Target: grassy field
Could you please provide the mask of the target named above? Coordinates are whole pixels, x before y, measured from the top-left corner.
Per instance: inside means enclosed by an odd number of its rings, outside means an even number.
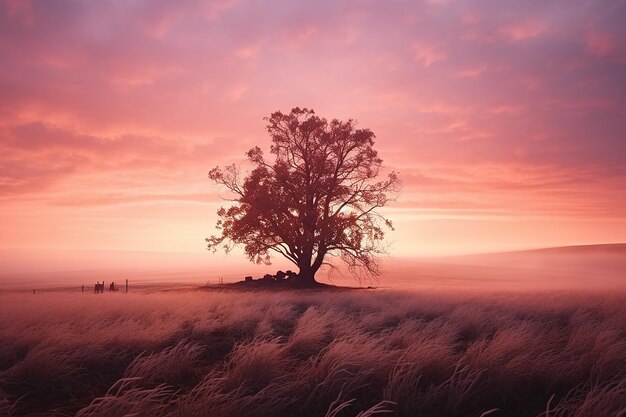
[[[0,294],[0,415],[157,416],[370,416],[377,415],[416,416],[542,416],[613,417],[626,415],[626,297],[622,294],[543,293],[411,292],[358,290],[296,293],[179,291],[143,294],[82,294],[76,293]]]

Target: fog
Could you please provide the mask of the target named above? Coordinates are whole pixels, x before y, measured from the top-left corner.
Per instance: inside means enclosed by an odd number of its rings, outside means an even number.
[[[604,245],[576,246],[467,256],[412,259],[400,259],[386,263],[386,273],[380,284],[397,288],[432,287],[510,289],[591,289],[626,288],[626,245],[622,244]]]
[[[318,272],[318,281],[348,286],[371,286],[402,289],[437,288],[458,288],[500,290],[543,290],[576,289],[583,290],[626,289],[626,244],[576,246],[468,256],[428,258],[382,258],[382,273],[378,280],[358,279],[343,269]],[[240,281],[247,275],[259,277],[266,273],[296,268],[287,262],[279,260],[268,266],[249,263],[236,256],[213,255],[207,252],[194,254],[108,251],[78,251],[70,253],[55,250],[44,254],[15,251],[0,253],[0,289],[45,289],[88,286],[99,280],[122,282],[127,278],[134,284],[164,283],[198,285],[210,283]]]

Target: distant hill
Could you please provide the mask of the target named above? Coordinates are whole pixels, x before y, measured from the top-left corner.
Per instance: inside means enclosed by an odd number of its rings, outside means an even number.
[[[396,283],[404,287],[418,286],[505,289],[626,289],[626,243],[567,246],[472,255],[423,259],[393,259],[385,262],[384,267],[386,278],[381,281],[392,286]]]
[[[578,245],[552,247],[514,251],[500,252],[484,255],[528,254],[531,255],[542,254],[600,254],[598,253],[607,254],[615,254],[617,255],[622,254],[626,255],[626,243],[613,243],[609,244],[600,244]]]

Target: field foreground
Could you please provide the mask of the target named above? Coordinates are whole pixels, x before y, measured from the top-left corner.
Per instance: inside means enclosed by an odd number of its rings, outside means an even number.
[[[326,417],[387,415],[408,416],[623,416],[626,412],[626,303],[624,294],[538,293],[406,292],[378,291],[249,293],[187,291],[141,294],[1,294],[0,303],[0,415],[157,416],[318,416]]]

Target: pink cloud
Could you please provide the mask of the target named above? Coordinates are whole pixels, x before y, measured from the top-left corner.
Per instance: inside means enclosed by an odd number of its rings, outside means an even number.
[[[213,0],[209,2],[198,2],[195,4],[199,4],[202,14],[204,18],[210,20],[214,20],[220,17],[220,15],[238,6],[240,2],[239,0]]]
[[[247,84],[240,84],[233,87],[228,91],[227,95],[228,99],[232,102],[237,102],[241,100],[246,94],[248,92],[249,88]]]
[[[471,170],[461,167],[441,167],[424,165],[423,170],[403,169],[404,195],[398,207],[428,209],[435,211],[439,209],[452,210],[465,213],[469,210],[473,210],[475,216],[480,216],[480,211],[489,216],[495,212],[521,217],[552,216],[604,218],[621,218],[620,209],[608,202],[618,199],[622,202],[626,202],[626,194],[618,192],[618,183],[599,181],[592,172],[572,170],[558,170],[553,167],[531,169],[523,166],[507,165],[485,165],[475,166]],[[429,176],[422,173],[427,170]]]
[[[209,165],[219,163],[220,157],[230,153],[219,144],[203,143],[198,144],[167,140],[162,138],[129,135],[118,137],[108,138],[78,133],[41,124],[27,124],[6,129],[1,133],[5,139],[0,146],[2,153],[0,160],[2,167],[0,171],[0,195],[12,197],[43,190],[75,176],[93,175],[110,177],[111,175],[126,176],[131,172],[139,183],[150,184],[156,180],[164,181],[167,177],[174,178],[174,173],[182,174],[183,168],[198,167],[195,171],[201,173],[207,170]],[[192,181],[202,181],[205,175]]]
[[[545,22],[538,20],[530,20],[505,26],[499,29],[499,32],[504,36],[512,41],[520,41],[537,37],[546,31],[547,27]]]
[[[208,193],[181,193],[161,194],[163,193],[143,194],[138,193],[126,194],[119,193],[113,194],[97,194],[91,195],[87,193],[83,193],[79,195],[66,196],[59,198],[54,198],[50,200],[51,204],[61,206],[79,207],[82,206],[96,206],[153,202],[169,202],[173,201],[180,202],[191,202],[210,203],[215,202],[215,194],[206,192]]]
[[[480,29],[475,28],[471,28],[463,31],[460,37],[460,39],[466,42],[469,42],[481,44],[487,44],[496,43],[498,39],[497,35],[492,31],[487,31]]]
[[[439,47],[435,45],[419,41],[412,42],[412,48],[415,60],[420,61],[424,66],[428,67],[432,64],[436,62],[445,60],[447,56],[445,52]]]
[[[255,43],[238,48],[235,52],[235,55],[239,58],[243,60],[247,60],[254,59],[259,53],[262,47],[259,41]]]
[[[477,11],[467,11],[462,14],[462,18],[461,19],[463,23],[467,24],[474,25],[479,23],[481,19],[481,14]]]
[[[467,113],[467,109],[460,106],[448,103],[437,101],[437,102],[420,105],[416,105],[417,112],[440,114],[450,115],[465,114]],[[455,124],[459,124],[458,122]]]
[[[2,5],[7,12],[8,16],[15,19],[26,26],[30,26],[34,24],[33,8],[31,0],[2,0]]]
[[[308,24],[301,27],[296,28],[292,28],[286,35],[284,40],[284,44],[288,45],[289,48],[300,48],[306,43],[312,40],[312,38],[318,34],[319,30],[317,26],[312,24]]]
[[[485,73],[488,69],[488,67],[485,63],[481,65],[469,68],[463,69],[457,72],[457,76],[461,78],[473,78],[478,77]]]
[[[614,37],[604,33],[597,32],[587,33],[586,42],[586,46],[588,51],[593,54],[599,56],[606,56],[610,54],[617,46],[617,42]]]
[[[576,5],[560,0],[547,7],[541,2],[332,2],[287,2],[275,8],[273,3],[187,0],[171,4],[141,0],[128,3],[87,3],[80,7],[64,3],[3,1],[0,6],[0,92],[0,197],[17,211],[44,215],[47,209],[68,210],[96,229],[88,209],[103,206],[120,217],[107,226],[124,225],[141,212],[139,205],[148,202],[164,223],[173,221],[202,240],[210,216],[199,210],[176,222],[170,204],[187,211],[187,203],[203,206],[218,198],[205,176],[211,166],[242,160],[244,152],[253,145],[269,146],[262,118],[275,110],[307,105],[326,117],[354,118],[377,134],[377,148],[388,166],[397,168],[405,180],[402,210],[470,210],[475,217],[482,210],[500,214],[590,218],[604,215],[624,219],[614,207],[624,207],[626,110],[624,6],[603,1]],[[25,220],[8,241],[17,246],[34,233]],[[153,225],[149,232],[154,238],[161,229]]]
[[[523,109],[523,106],[517,105],[502,105],[498,106],[495,106],[487,109],[487,112],[494,114],[516,114],[520,113]]]

